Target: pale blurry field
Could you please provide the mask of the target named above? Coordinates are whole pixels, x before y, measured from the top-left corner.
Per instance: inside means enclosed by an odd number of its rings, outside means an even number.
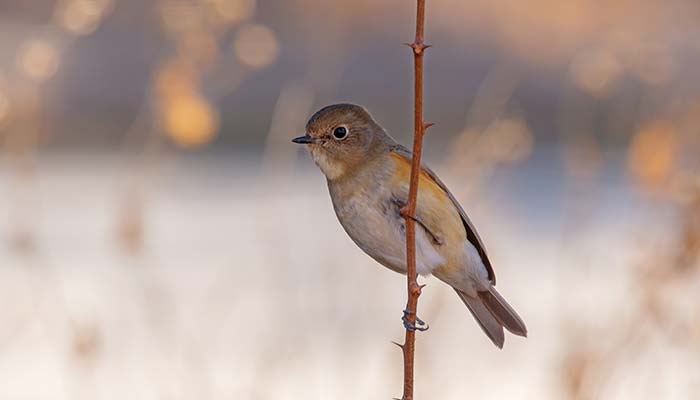
[[[401,355],[391,341],[401,341],[403,331],[399,319],[405,300],[404,278],[380,268],[351,243],[335,220],[321,175],[310,167],[273,174],[235,158],[169,160],[148,175],[134,177],[129,160],[103,156],[57,156],[41,158],[34,181],[24,182],[0,169],[0,207],[3,241],[0,256],[0,399],[388,399],[400,395]],[[630,271],[657,245],[662,248],[669,218],[663,207],[640,201],[613,179],[598,188],[564,196],[559,210],[546,209],[551,182],[539,179],[540,170],[522,171],[539,196],[525,197],[505,179],[492,179],[493,188],[464,202],[486,243],[497,271],[499,289],[519,311],[530,327],[527,341],[510,335],[502,352],[490,344],[452,291],[434,279],[427,279],[419,313],[432,327],[419,336],[417,355],[417,399],[553,399],[566,398],[567,359],[596,348],[595,367],[608,370],[606,382],[588,382],[596,399],[690,398],[699,391],[699,337],[696,311],[685,313],[695,330],[679,332],[692,339],[688,345],[648,323],[630,330],[644,332],[643,345],[625,350],[619,366],[610,368],[608,355],[629,329],[625,325],[637,294]],[[148,189],[138,192],[144,204],[124,209],[125,195],[135,180]],[[14,237],[24,224],[36,236],[23,244]],[[675,294],[698,292],[698,278]],[[592,206],[578,206],[582,197],[595,199]],[[124,230],[124,218],[134,218],[132,230]],[[139,250],[139,226],[143,226],[143,248]],[[455,186],[453,176],[442,174],[446,182]],[[28,206],[32,217],[20,217]],[[654,232],[644,228],[653,222]]]

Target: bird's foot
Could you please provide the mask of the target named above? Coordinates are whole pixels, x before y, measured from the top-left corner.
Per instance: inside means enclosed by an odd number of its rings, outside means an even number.
[[[418,331],[426,331],[430,328],[425,322],[416,316],[415,319],[416,320],[415,324],[408,320],[408,315],[414,315],[416,312],[408,310],[403,310],[403,315],[401,319],[406,330],[413,331],[413,332]]]

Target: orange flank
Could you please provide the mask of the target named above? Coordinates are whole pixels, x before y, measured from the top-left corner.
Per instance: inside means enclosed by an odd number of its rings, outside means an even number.
[[[419,181],[419,193],[416,211],[416,217],[445,242],[441,245],[435,245],[438,250],[448,262],[433,273],[437,276],[443,274],[450,275],[460,273],[456,270],[462,267],[460,258],[463,257],[464,244],[467,239],[465,228],[457,208],[446,192],[426,171],[422,168]],[[400,154],[392,152],[391,156],[396,169],[391,186],[403,188],[402,193],[407,199],[410,176],[410,160]]]
[[[420,179],[419,183],[421,195],[430,193],[428,196],[445,204],[451,201],[443,189],[427,174],[425,170],[421,169]],[[394,178],[397,184],[402,184],[404,181],[407,186],[410,181],[411,161],[400,154],[392,152],[391,156],[395,163],[396,171]],[[459,218],[458,213],[457,216]]]

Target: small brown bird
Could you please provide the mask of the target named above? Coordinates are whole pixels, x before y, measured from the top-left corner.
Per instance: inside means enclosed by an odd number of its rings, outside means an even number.
[[[341,224],[352,240],[367,254],[385,267],[402,274],[406,273],[405,221],[400,210],[407,203],[412,155],[407,149],[394,141],[363,107],[351,104],[338,104],[325,107],[314,114],[306,124],[306,135],[292,139],[295,143],[306,144],[314,161],[326,177],[334,209]],[[494,288],[496,281],[494,272],[482,242],[469,218],[448,189],[430,169],[423,167],[420,175],[416,217],[416,263],[418,274],[433,276],[453,287],[488,337],[501,349],[504,343],[504,327],[515,335],[526,336],[527,330],[521,318]]]

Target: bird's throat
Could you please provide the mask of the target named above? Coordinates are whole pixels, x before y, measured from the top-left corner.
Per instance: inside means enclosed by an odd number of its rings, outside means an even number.
[[[344,163],[338,160],[332,159],[322,148],[314,147],[310,147],[310,153],[315,163],[329,180],[334,180],[338,179],[344,175],[346,171],[346,167]]]

